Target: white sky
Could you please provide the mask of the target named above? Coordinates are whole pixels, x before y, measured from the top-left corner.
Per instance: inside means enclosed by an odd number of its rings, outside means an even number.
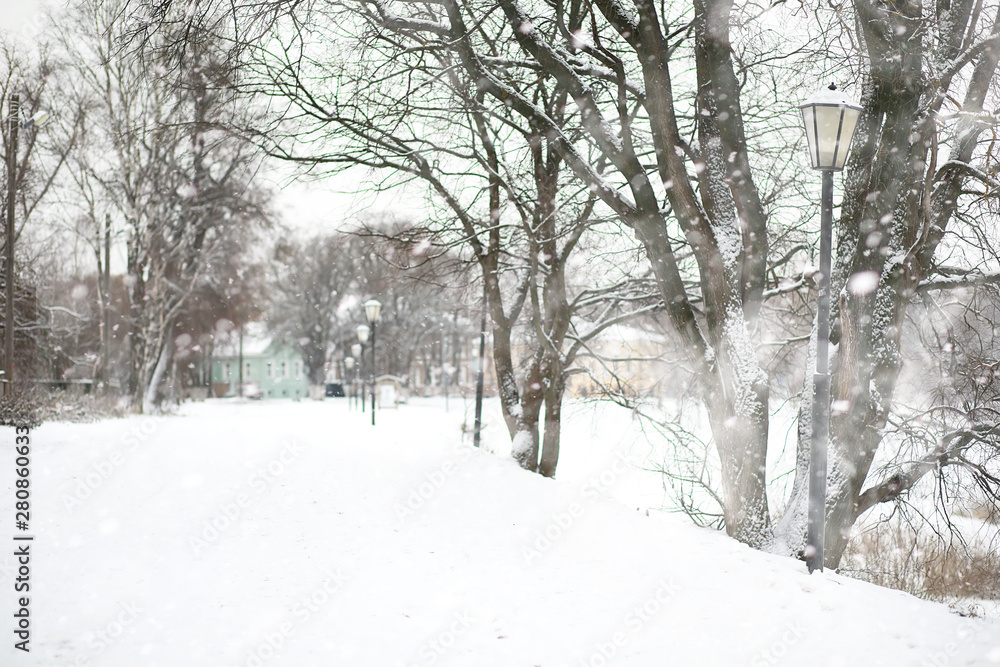
[[[331,232],[337,229],[356,224],[359,216],[369,211],[388,211],[419,217],[424,204],[412,188],[378,196],[371,194],[347,194],[359,187],[362,173],[331,178],[324,181],[291,182],[280,165],[273,165],[273,169],[260,175],[275,194],[274,208],[280,219],[295,234],[310,235],[319,232]],[[44,11],[47,6],[56,9],[72,0],[3,0],[0,12],[0,32],[7,38],[25,45],[31,44],[43,28]],[[116,272],[124,266],[124,247],[114,253],[112,270]]]
[[[300,232],[308,236],[321,231],[330,232],[347,227],[354,227],[363,214],[385,212],[403,218],[418,219],[425,214],[424,186],[419,183],[379,194],[365,191],[364,180],[372,176],[360,168],[348,173],[319,180],[304,179],[296,182],[286,176],[282,177],[281,165],[273,165],[273,171],[264,177],[265,185],[275,193],[274,208],[283,223],[296,232]]]
[[[40,19],[43,7],[47,4],[55,6],[60,3],[43,0],[8,0],[3,3],[2,11],[0,11],[0,31],[19,38],[30,40],[35,33],[36,20]]]

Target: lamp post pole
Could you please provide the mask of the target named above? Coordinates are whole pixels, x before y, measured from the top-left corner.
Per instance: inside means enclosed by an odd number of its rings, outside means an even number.
[[[6,157],[7,163],[7,201],[5,225],[5,305],[4,328],[4,365],[5,393],[13,393],[14,367],[14,338],[15,316],[14,302],[15,298],[14,247],[15,225],[14,221],[15,203],[17,146],[19,125],[19,94],[11,94],[9,101],[9,114],[10,131]]]
[[[476,377],[476,398],[475,411],[474,434],[473,443],[476,448],[480,447],[481,441],[482,412],[484,388],[484,364],[486,332],[487,286],[484,276],[483,306],[482,309],[480,327],[478,358]]]
[[[833,86],[812,96],[800,106],[807,137],[812,168],[822,172],[820,243],[820,262],[818,284],[815,365],[813,377],[812,416],[810,450],[808,513],[805,558],[809,572],[822,571],[824,564],[826,497],[830,419],[831,380],[829,370],[830,286],[832,263],[833,173],[844,168],[861,108]]]
[[[376,350],[375,343],[376,329],[379,318],[382,305],[380,302],[374,299],[370,299],[363,304],[366,318],[371,328],[371,346],[372,350],[371,369],[370,373],[372,390],[371,397],[372,427],[375,425],[376,399],[375,395],[376,391]]]
[[[371,325],[371,355],[372,359],[371,370],[371,424],[375,427],[376,398],[376,323],[374,320]]]
[[[830,277],[832,266],[832,240],[833,170],[824,169],[822,175],[820,249],[820,271],[818,287],[816,361],[813,384],[812,426],[810,456],[809,501],[807,539],[807,563],[809,571],[823,570],[825,538],[825,512],[828,460],[830,397],[830,379],[828,363],[830,317]]]

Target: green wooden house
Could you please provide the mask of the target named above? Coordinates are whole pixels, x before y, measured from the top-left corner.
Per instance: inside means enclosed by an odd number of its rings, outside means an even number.
[[[301,354],[296,348],[268,335],[262,323],[249,323],[243,329],[242,334],[237,330],[219,338],[216,342],[212,359],[213,396],[239,396],[240,364],[242,359],[243,396],[251,398],[286,398],[301,399],[309,397],[309,382]]]

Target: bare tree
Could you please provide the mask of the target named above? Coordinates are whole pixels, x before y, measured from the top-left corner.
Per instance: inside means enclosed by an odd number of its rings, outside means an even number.
[[[357,278],[357,264],[362,244],[359,238],[345,234],[329,235],[319,235],[299,241],[283,241],[278,243],[273,251],[272,274],[270,281],[272,297],[268,319],[271,328],[297,345],[301,350],[311,384],[320,385],[324,384],[328,351],[338,334],[338,312],[345,297],[353,293]]]
[[[899,376],[901,323],[921,283],[949,275],[949,259],[963,240],[949,235],[994,187],[991,146],[979,141],[993,124],[987,109],[1000,55],[1000,12],[992,22],[972,0],[926,9],[917,4],[888,7],[865,0],[812,16],[791,8],[707,0],[661,5],[640,0],[628,5],[600,0],[530,6],[514,0],[390,4],[375,0],[324,5],[275,1],[248,8],[234,50],[272,85],[263,91],[289,99],[293,116],[338,128],[333,149],[319,155],[285,151],[284,158],[318,164],[360,164],[421,178],[451,208],[485,273],[497,347],[502,350],[505,313],[498,289],[500,257],[508,247],[501,201],[508,199],[523,220],[546,221],[554,173],[562,173],[584,193],[631,230],[644,248],[664,310],[700,380],[719,460],[724,521],[729,535],[761,549],[776,543],[793,554],[803,549],[809,396],[803,399],[796,484],[776,527],[769,514],[766,468],[771,382],[758,357],[765,299],[812,288],[795,250],[803,219],[788,214],[807,200],[791,159],[801,136],[791,94],[811,67],[804,41],[816,31],[835,75],[858,82],[864,109],[839,216],[834,288],[840,295],[832,337],[837,345],[833,383],[832,456],[827,513],[827,565],[836,566],[864,498],[872,462],[882,446]],[[263,58],[251,39],[303,11],[315,22],[286,41],[276,29]],[[558,272],[547,266],[539,303],[546,314],[560,311]],[[523,418],[510,399],[516,392],[502,354],[495,356],[507,416]],[[313,50],[314,24],[335,20],[341,37]],[[218,27],[234,18],[225,8],[202,3],[197,19]],[[527,146],[518,159],[496,150],[496,136],[519,137]],[[367,78],[336,65],[337,50],[352,49]],[[973,283],[997,271],[993,257],[985,264],[959,267]],[[463,159],[480,163],[479,187],[456,177]],[[149,2],[159,9],[143,27],[154,34],[170,28],[162,19],[169,2]],[[533,207],[518,208],[524,173],[534,174]],[[803,44],[772,27],[775,21],[803,25]],[[539,330],[540,340],[559,339],[562,318]],[[447,118],[445,109],[469,119],[467,131]],[[487,194],[489,202],[470,207],[470,190]],[[319,70],[336,86],[317,86]],[[321,96],[329,87],[350,94]]]
[[[39,132],[36,127],[19,132],[18,151],[13,157],[15,170],[13,175],[5,173],[5,185],[12,185],[15,195],[13,229],[13,238],[4,238],[2,257],[14,257],[14,353],[15,381],[20,382],[33,375],[38,344],[44,336],[45,318],[38,302],[38,283],[32,280],[36,275],[31,266],[38,234],[25,234],[30,222],[42,217],[38,209],[42,203],[52,198],[53,188],[78,134],[80,115],[71,104],[62,109],[50,109],[55,121]],[[53,105],[52,81],[59,73],[59,64],[44,45],[33,51],[21,50],[5,39],[0,39],[0,97],[4,102],[2,130],[4,156],[10,155],[11,143],[10,129],[12,121],[22,125],[24,120]],[[7,118],[9,107],[5,104],[14,94],[20,97],[19,118]],[[4,186],[2,196],[3,210],[6,216],[8,189]],[[6,294],[0,294],[0,302],[5,308]],[[27,391],[26,385],[19,384],[17,392]],[[7,252],[12,243],[14,252]]]
[[[82,172],[76,181],[86,200],[99,187],[101,197],[125,223],[129,301],[129,393],[144,412],[155,409],[162,381],[171,367],[178,321],[192,305],[192,297],[221,276],[213,270],[232,256],[239,230],[265,220],[265,196],[251,182],[259,162],[245,144],[221,128],[224,120],[238,113],[229,77],[216,46],[203,35],[188,33],[191,48],[184,55],[183,65],[171,70],[161,63],[159,70],[130,58],[117,41],[121,32],[116,22],[125,4],[92,2],[81,5],[73,23],[63,26],[67,54],[79,76],[73,83],[77,96],[91,101],[92,140],[77,165]]]
[[[518,461],[525,468],[553,476],[558,460],[560,411],[566,376],[575,354],[604,328],[634,313],[657,308],[647,292],[637,296],[633,279],[593,291],[582,288],[578,299],[568,292],[566,270],[584,234],[607,219],[593,214],[599,197],[571,179],[563,158],[543,128],[509,113],[499,115],[484,105],[471,80],[447,50],[428,59],[420,53],[394,61],[395,39],[383,40],[376,35],[364,45],[380,57],[321,61],[305,49],[305,35],[331,34],[324,44],[338,44],[340,10],[335,6],[307,31],[293,24],[283,28],[262,17],[268,37],[259,39],[210,21],[210,14],[199,14],[199,20],[228,36],[240,58],[241,84],[245,90],[282,97],[290,104],[270,125],[247,130],[271,156],[309,166],[312,171],[349,166],[373,167],[381,173],[424,181],[438,206],[434,220],[423,228],[423,240],[442,248],[462,248],[467,258],[479,265],[485,282],[502,407]],[[532,85],[554,118],[563,115],[567,98],[540,79]],[[520,320],[525,324],[519,331],[528,348],[520,360],[513,336]],[[601,314],[593,321],[570,332],[574,316]],[[440,87],[424,85],[424,77],[442,82]],[[421,74],[419,81],[411,75],[415,66]],[[631,292],[622,299],[618,288]],[[188,48],[178,42],[173,51]],[[254,46],[267,42],[267,50]]]

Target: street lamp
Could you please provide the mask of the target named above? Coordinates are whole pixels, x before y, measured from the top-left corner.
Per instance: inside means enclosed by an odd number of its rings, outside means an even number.
[[[10,139],[7,146],[6,160],[7,164],[7,200],[5,232],[5,278],[6,284],[5,295],[4,338],[4,367],[5,393],[13,393],[14,367],[14,329],[15,325],[14,306],[15,297],[14,272],[15,203],[18,130],[40,127],[48,118],[47,112],[41,111],[25,121],[20,119],[20,95],[12,94],[9,100]]]
[[[357,327],[357,334],[359,342],[357,351],[355,355],[359,360],[359,369],[362,381],[361,402],[362,412],[365,412],[365,383],[364,374],[362,369],[364,360],[364,353],[365,343],[368,341],[370,330],[367,325],[362,324]],[[353,347],[351,352],[354,352]]]
[[[375,342],[376,328],[379,318],[382,304],[373,298],[364,303],[364,307],[367,320],[371,326],[372,354],[371,379],[372,384],[371,405],[372,425],[375,426],[375,402],[376,380],[376,354]]]
[[[345,367],[345,379],[350,376],[350,372],[354,366],[355,359],[349,356],[344,358],[343,362]],[[348,405],[350,410],[351,397],[349,394],[348,399]]]
[[[821,229],[820,236],[820,262],[818,284],[816,365],[813,380],[813,399],[807,540],[805,555],[809,572],[823,570],[825,535],[825,514],[830,401],[830,380],[828,364],[830,305],[830,281],[832,254],[833,173],[844,168],[860,113],[862,108],[837,90],[832,83],[829,88],[809,97],[800,107],[807,137],[812,168],[822,171]]]

